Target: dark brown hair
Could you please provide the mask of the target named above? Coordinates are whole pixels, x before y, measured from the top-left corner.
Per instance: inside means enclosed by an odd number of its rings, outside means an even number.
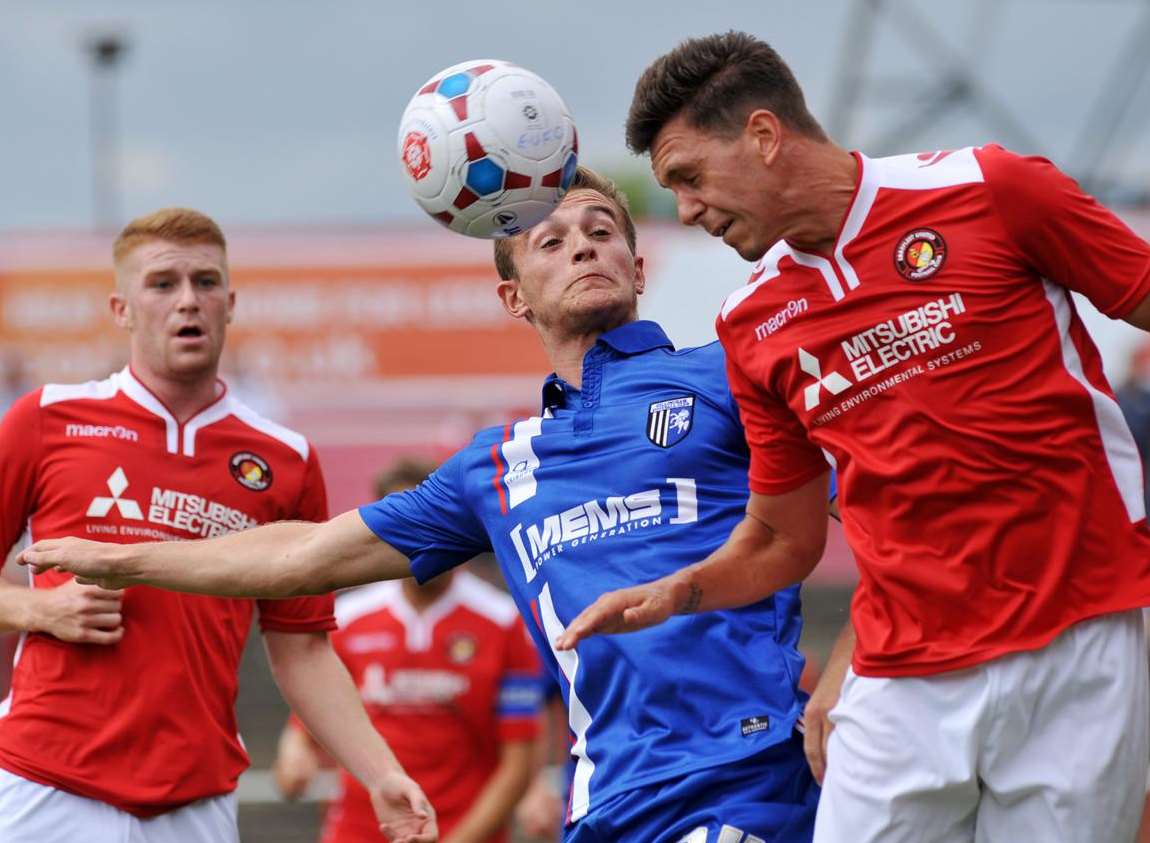
[[[784,125],[801,134],[821,140],[827,137],[807,108],[801,88],[787,65],[771,46],[750,34],[732,31],[688,40],[656,60],[644,71],[636,85],[626,125],[626,143],[635,154],[648,153],[659,131],[677,115],[683,114],[690,126],[722,134],[734,134],[741,130],[749,113],[758,107],[772,111]]]
[[[393,492],[400,491],[416,487],[436,469],[436,463],[430,460],[419,458],[404,457],[399,459],[376,477],[375,484],[376,495],[381,498]]]
[[[568,194],[577,190],[590,190],[601,194],[616,207],[631,254],[635,254],[637,236],[634,222],[630,212],[627,197],[612,180],[584,166],[579,166],[568,190]],[[494,241],[494,257],[496,269],[502,281],[517,277],[514,262],[514,244],[524,237],[525,233]]]

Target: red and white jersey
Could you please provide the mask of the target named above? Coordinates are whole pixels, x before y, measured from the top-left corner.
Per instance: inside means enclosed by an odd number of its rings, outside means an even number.
[[[1078,290],[1111,318],[1126,315],[1150,292],[1150,247],[1045,159],[1019,157],[995,146],[873,160],[859,155],[860,182],[831,255],[806,254],[780,241],[756,265],[750,283],[728,297],[717,324],[752,453],[750,485],[756,494],[783,494],[836,465],[845,532],[861,571],[852,614],[858,637],[854,666],[858,674],[884,676],[927,674],[970,666],[1010,652],[1039,648],[1076,620],[1150,604],[1150,550],[1138,454],[1069,292]]]
[[[335,609],[340,630],[332,635],[333,647],[348,667],[375,726],[391,746],[407,773],[420,784],[436,811],[440,833],[447,836],[476,799],[497,766],[501,742],[533,740],[543,688],[538,657],[510,596],[466,571],[457,573],[447,591],[428,608],[418,613],[407,600],[398,581],[378,583],[338,596]],[[366,840],[383,840],[367,792],[346,772],[341,775],[342,795],[328,810],[322,843],[359,843]],[[485,843],[504,843],[508,836],[498,833]]]
[[[304,437],[262,418],[226,393],[183,425],[126,369],[103,381],[74,385],[48,385],[18,400],[0,422],[0,543],[6,551],[27,528],[32,540],[69,536],[124,543],[202,538],[282,519],[322,520],[327,517],[325,489],[316,456]],[[132,587],[122,596],[123,638],[115,645],[75,645],[41,634],[24,635],[18,650],[10,695],[0,706],[0,766],[22,777],[111,804],[141,817],[159,813],[201,798],[230,792],[249,761],[238,736],[234,709],[239,661],[258,601],[177,594],[147,587]],[[331,596],[258,602],[261,629],[283,632],[325,631],[335,627]],[[34,577],[33,588],[55,587],[70,576],[51,572]]]

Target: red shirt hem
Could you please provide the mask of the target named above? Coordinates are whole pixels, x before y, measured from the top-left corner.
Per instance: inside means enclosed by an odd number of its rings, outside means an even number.
[[[56,779],[42,771],[36,771],[23,765],[0,749],[0,767],[12,774],[38,784],[103,803],[142,819],[146,819],[176,810],[201,800],[225,795],[233,791],[234,787],[223,791],[203,794],[190,799],[175,802],[145,803],[125,802],[118,799],[112,794],[95,788],[89,787],[84,783]]]
[[[1097,617],[1143,608],[1146,599],[1133,598],[1102,607],[1094,607],[1079,615],[1071,616],[1041,634],[1028,638],[981,648],[964,650],[961,654],[950,658],[941,658],[926,660],[902,660],[891,662],[869,659],[856,653],[852,663],[852,669],[857,675],[876,678],[922,677],[975,667],[1002,657],[1017,653],[1030,652],[1044,648],[1071,626]]]

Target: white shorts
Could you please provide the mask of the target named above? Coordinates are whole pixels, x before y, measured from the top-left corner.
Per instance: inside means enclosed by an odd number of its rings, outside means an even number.
[[[152,818],[141,819],[107,804],[36,783],[0,769],[0,840],[4,843],[152,843],[239,843],[235,793],[202,800]]]
[[[1127,843],[1135,838],[1143,806],[1150,749],[1150,679],[1147,674],[1147,647],[1141,611],[1101,616],[1072,626],[1042,650],[1011,654],[972,668],[925,677],[873,678],[848,673],[838,705],[829,714],[834,727],[828,743],[828,769],[818,810],[814,843],[1014,843],[1019,840],[1058,843]]]

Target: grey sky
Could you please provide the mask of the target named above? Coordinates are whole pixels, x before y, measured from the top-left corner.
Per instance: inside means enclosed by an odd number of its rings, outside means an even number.
[[[296,0],[0,0],[0,229],[86,226],[91,221],[91,179],[88,152],[89,68],[80,47],[82,33],[111,23],[129,32],[133,45],[121,71],[119,91],[125,168],[124,211],[129,215],[176,202],[201,207],[227,224],[362,223],[417,219],[419,212],[403,191],[394,151],[395,123],[418,84],[442,67],[468,58],[502,57],[534,70],[560,90],[580,127],[582,160],[599,168],[646,167],[628,159],[621,130],[634,81],[645,64],[683,38],[731,28],[747,29],[771,41],[794,67],[816,115],[828,125],[840,58],[847,43],[851,0],[737,0],[687,4],[644,0],[555,2],[407,3],[342,0],[323,4]],[[872,48],[871,74],[881,95],[867,97],[854,132],[841,140],[879,154],[999,140],[1017,148],[1021,143],[993,122],[949,112],[929,89],[933,64],[952,50],[965,57],[975,82],[1036,139],[1038,150],[1069,168],[1098,90],[1109,80],[1128,35],[1150,11],[1142,0],[1007,0],[948,3],[890,0]],[[1109,167],[1131,183],[1150,186],[1150,90],[1142,83],[1132,95],[1139,104]],[[868,146],[892,125],[905,126],[906,142],[884,150]]]

